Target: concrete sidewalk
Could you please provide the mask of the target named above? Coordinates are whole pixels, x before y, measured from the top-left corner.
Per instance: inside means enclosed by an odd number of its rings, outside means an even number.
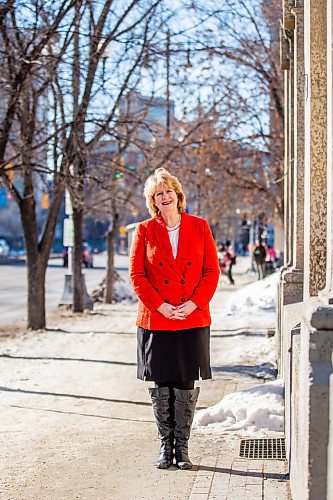
[[[287,470],[287,463],[283,461],[271,460],[251,460],[238,457],[238,439],[236,439],[233,448],[221,446],[220,452],[213,454],[208,454],[203,456],[200,462],[189,500],[291,500]]]
[[[0,431],[4,445],[0,460],[0,497],[3,500],[124,500],[289,500],[288,482],[285,478],[286,464],[280,461],[263,461],[238,458],[239,438],[235,433],[209,437],[194,428],[190,442],[190,455],[195,467],[190,471],[182,471],[173,466],[167,470],[158,470],[152,466],[158,454],[159,444],[149,396],[144,383],[136,379],[136,366],[135,305],[110,305],[100,305],[91,313],[76,316],[69,312],[59,312],[48,320],[48,329],[38,332],[28,332],[11,337],[9,333],[0,339]],[[242,373],[232,373],[222,370],[211,380],[200,381],[201,392],[197,408],[204,408],[219,402],[225,395],[265,382]],[[223,330],[212,332],[211,342],[212,352],[222,352],[234,342],[242,342],[242,336],[223,335]],[[214,300],[213,309],[220,306],[222,293],[225,297],[229,290],[220,290]]]
[[[189,500],[280,500],[285,499],[290,500],[289,485],[285,475],[286,469],[286,465],[282,462],[280,463],[256,460],[243,460],[228,456],[225,456],[222,451],[219,455],[205,457],[201,462]]]
[[[239,458],[240,438],[236,433],[231,432],[222,436],[209,450],[206,449],[196,464],[196,475],[189,500],[291,500],[288,476],[288,465],[286,461],[273,459],[267,460]],[[201,394],[205,402],[213,397],[213,393],[218,394],[221,399],[229,394],[249,388],[259,383],[264,383],[264,380],[255,380],[235,374],[231,381],[224,378],[216,380],[199,382],[202,388]],[[205,435],[193,429],[191,447],[193,446],[193,442],[205,447]],[[217,342],[213,337],[213,344]]]

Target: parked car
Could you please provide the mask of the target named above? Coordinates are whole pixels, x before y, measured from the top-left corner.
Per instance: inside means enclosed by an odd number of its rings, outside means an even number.
[[[87,269],[88,267],[93,268],[93,251],[89,244],[86,242],[84,242],[82,248],[82,263]],[[68,267],[68,248],[64,246],[63,255],[63,265],[64,267]]]
[[[10,252],[10,248],[6,240],[1,238],[0,241],[0,257],[5,257],[9,256]]]

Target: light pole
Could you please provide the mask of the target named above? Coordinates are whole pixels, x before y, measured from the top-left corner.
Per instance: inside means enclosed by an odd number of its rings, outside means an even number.
[[[74,243],[74,235],[73,214],[73,210],[68,189],[65,189],[65,215],[69,217],[64,219],[63,224],[63,246],[67,248],[67,261],[68,269],[65,275],[65,281],[63,294],[61,299],[59,303],[59,307],[65,305],[70,307],[73,303],[73,288],[72,265],[72,251]]]
[[[63,246],[68,248],[67,260],[68,264],[68,269],[65,275],[65,280],[63,294],[59,303],[59,306],[65,306],[69,307],[73,305],[73,281],[72,266],[74,238],[73,209],[68,188],[65,191],[65,213],[68,217],[64,219],[63,232]],[[87,291],[85,281],[85,275],[82,273],[82,283],[83,297],[84,309],[93,310],[93,301]]]

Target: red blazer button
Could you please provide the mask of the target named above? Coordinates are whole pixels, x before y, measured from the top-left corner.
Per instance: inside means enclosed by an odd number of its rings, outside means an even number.
[[[183,279],[179,282],[182,284],[185,284],[185,281]]]
[[[167,280],[165,280],[165,284],[168,284],[170,282]]]
[[[185,302],[185,298],[181,298],[181,302]]]

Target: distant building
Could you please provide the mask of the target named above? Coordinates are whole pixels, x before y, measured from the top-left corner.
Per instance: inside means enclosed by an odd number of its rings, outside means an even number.
[[[145,124],[149,127],[142,126],[140,129],[140,136],[149,142],[154,131],[159,132],[163,132],[167,131],[168,123],[172,126],[175,120],[175,106],[172,100],[168,102],[165,98],[157,97],[151,97],[143,96],[136,91],[132,91],[125,97],[121,100],[119,108],[120,112],[123,117],[130,116],[132,120],[136,120],[141,121],[143,125]]]
[[[118,197],[132,191],[136,192],[133,202],[123,214],[122,224],[126,225],[149,216],[143,196],[143,182],[137,183],[135,174],[141,172],[148,173],[149,167],[146,166],[144,147],[150,147],[156,137],[166,134],[167,116],[169,112],[170,123],[174,124],[174,104],[171,100],[168,108],[166,99],[160,98],[151,98],[143,96],[136,92],[132,92],[120,101],[120,117],[117,132],[123,141],[118,141],[113,137],[104,136],[89,156],[88,169],[93,179],[95,171],[99,180],[97,184],[92,183],[87,189],[91,191],[87,198],[89,207],[89,199],[94,199],[98,196],[105,199],[107,191],[111,192],[113,188],[110,186],[112,178]],[[88,240],[93,246],[102,246],[110,215],[106,209],[104,213],[91,209],[85,218],[84,231],[84,239]],[[126,125],[127,121],[136,126],[135,134],[126,142]],[[100,194],[104,188],[104,197]]]

